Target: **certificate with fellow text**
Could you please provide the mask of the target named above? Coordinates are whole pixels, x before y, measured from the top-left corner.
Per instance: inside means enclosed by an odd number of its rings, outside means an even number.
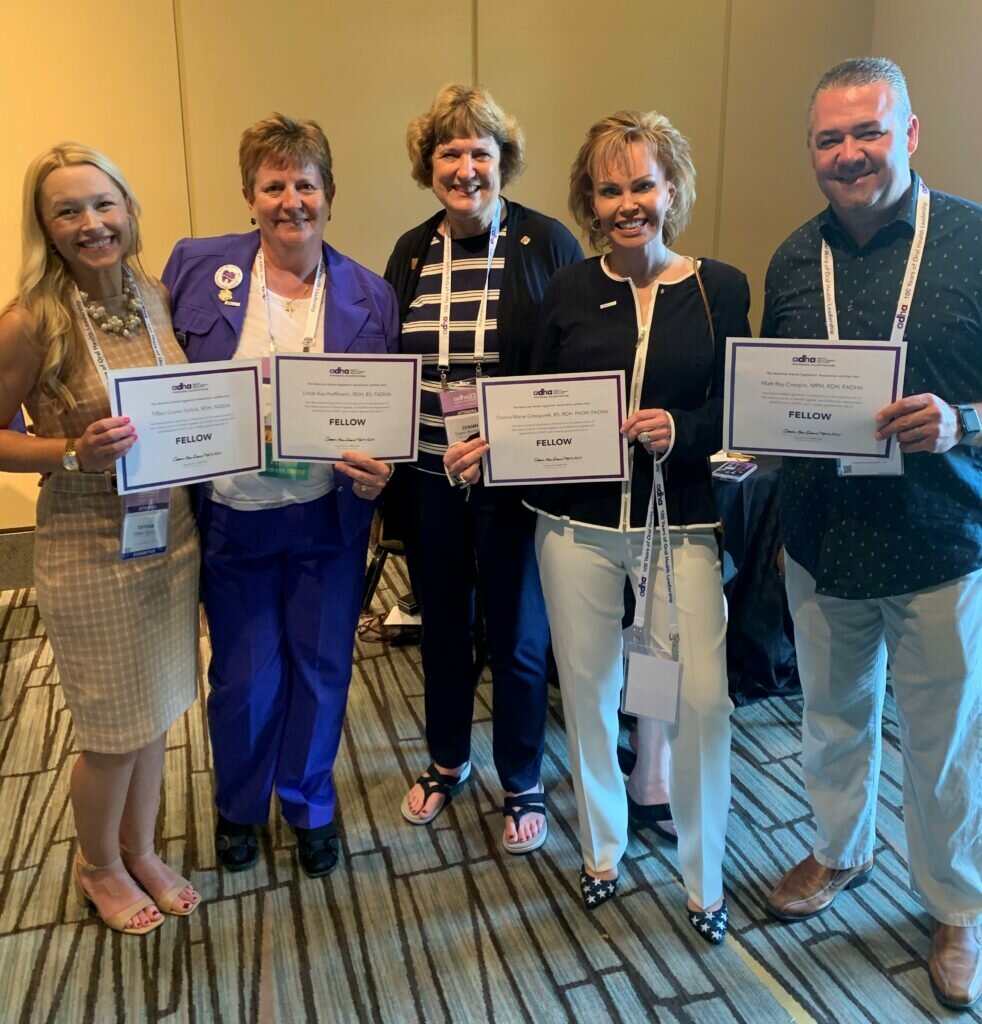
[[[890,460],[896,444],[894,437],[879,442],[875,437],[875,413],[902,396],[907,344],[884,341],[779,340],[728,338],[726,354],[723,448],[747,453],[830,458],[866,458]]]
[[[306,354],[276,354],[272,359],[272,418],[273,456],[276,461],[339,462],[344,451],[359,451],[387,463],[416,461],[419,423],[421,357],[417,355],[361,354],[355,355],[314,353]]]
[[[484,459],[484,479],[486,486],[543,483],[619,481],[627,477],[627,443],[619,429],[626,417],[625,376],[622,370],[602,373],[486,378],[477,379],[481,432],[490,449]]]
[[[265,468],[260,399],[261,362],[257,360],[207,362],[109,371],[108,379],[111,414],[130,417],[139,438],[117,465],[117,487],[120,494],[164,488],[257,471]]]

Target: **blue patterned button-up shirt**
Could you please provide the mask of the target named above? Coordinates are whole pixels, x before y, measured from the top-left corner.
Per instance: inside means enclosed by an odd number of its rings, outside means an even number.
[[[848,599],[872,598],[904,594],[956,579],[982,568],[982,448],[959,445],[941,455],[918,453],[905,455],[902,477],[838,477],[835,459],[785,458],[780,490],[782,524],[788,553],[816,579],[818,592]],[[828,208],[796,231],[777,249],[767,272],[761,337],[803,339],[827,338],[820,265],[822,238],[833,251],[839,331],[843,340],[889,339],[914,230],[918,178],[913,174],[913,185],[900,214],[860,248]],[[982,401],[982,206],[933,190],[926,244],[905,336],[908,343],[904,395],[932,392],[949,403]]]

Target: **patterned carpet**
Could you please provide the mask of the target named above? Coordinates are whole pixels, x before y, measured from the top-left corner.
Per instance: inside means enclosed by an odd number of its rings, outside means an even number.
[[[73,828],[66,795],[74,735],[32,595],[27,589],[0,592],[0,912],[0,1022],[31,1022],[406,1022],[746,1022],[920,1022],[955,1018],[933,1000],[926,975],[927,921],[912,899],[906,881],[896,725],[888,707],[875,882],[840,899],[832,913],[793,927],[776,924],[762,912],[763,897],[781,870],[806,852],[810,821],[800,788],[796,701],[779,699],[741,709],[735,715],[734,796],[726,870],[732,937],[717,951],[694,938],[681,912],[684,901],[673,848],[632,838],[617,899],[590,915],[581,909],[577,887],[578,856],[559,701],[551,709],[544,772],[551,834],[544,848],[529,857],[511,857],[500,849],[500,796],[491,766],[489,688],[482,684],[474,733],[474,776],[432,827],[409,827],[398,812],[405,785],[427,762],[421,736],[422,686],[417,649],[361,640],[337,775],[344,860],[342,868],[325,880],[306,880],[295,865],[292,833],[273,815],[257,870],[234,876],[215,871],[209,750],[201,701],[169,734],[160,831],[165,856],[191,876],[207,902],[190,920],[172,919],[146,940],[112,934],[71,900],[69,881]],[[389,567],[376,600],[379,610],[407,587],[399,563]]]

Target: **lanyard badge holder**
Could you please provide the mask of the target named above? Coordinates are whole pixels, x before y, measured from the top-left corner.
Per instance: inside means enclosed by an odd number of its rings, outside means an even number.
[[[447,220],[444,225],[443,257],[441,291],[438,362],[441,386],[440,403],[448,445],[470,439],[480,433],[476,386],[450,387],[448,380],[450,365],[450,316],[452,293],[452,244],[450,224]],[[474,356],[477,377],[482,377],[482,361],[484,357],[488,296],[492,263],[500,232],[502,203],[500,199],[491,220],[485,282],[475,327]]]
[[[264,426],[265,468],[259,471],[259,476],[296,481],[308,481],[310,476],[311,464],[303,461],[291,462],[273,460],[271,418],[267,412]],[[317,267],[302,343],[303,354],[310,353],[314,339],[326,290],[326,277],[323,257]],[[270,355],[276,352],[276,341],[273,333],[265,271],[264,255],[261,246],[256,255],[255,264],[265,311]],[[270,379],[270,356],[263,358],[263,374],[264,382],[268,387]]]
[[[170,490],[165,488],[121,497],[120,558],[126,560],[164,553],[167,548],[170,508]],[[109,365],[98,339],[97,335],[76,286],[73,299],[76,315],[84,333],[90,356],[108,391],[108,377]],[[148,314],[137,282],[130,269],[124,266],[123,270],[140,305],[140,311],[147,330],[156,365],[161,367],[166,362],[152,322]]]
[[[648,510],[634,620],[624,633],[624,681],[622,693],[622,710],[627,714],[675,723],[678,715],[682,667],[679,661],[679,634],[676,587],[665,497],[664,479],[660,463],[654,463],[654,481]],[[661,552],[663,556],[669,621],[669,651],[645,643],[645,626],[654,542],[654,530],[656,514]]]
[[[899,344],[903,341],[924,250],[930,210],[930,193],[924,182],[920,181],[916,208],[915,231],[909,254],[889,341]],[[892,439],[893,449],[890,458],[845,458],[837,460],[837,472],[840,477],[867,476],[898,476],[904,473],[902,453],[896,435]],[[839,341],[839,335],[835,297],[833,258],[827,242],[822,240],[822,283],[828,340]]]

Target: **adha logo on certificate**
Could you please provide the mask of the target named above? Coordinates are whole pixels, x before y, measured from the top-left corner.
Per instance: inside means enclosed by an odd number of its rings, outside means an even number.
[[[806,364],[826,366],[831,366],[835,365],[835,360],[821,356],[815,357],[804,354],[801,355],[792,357],[792,364]]]
[[[533,391],[532,393],[533,397],[565,397],[569,394],[568,390],[555,388],[549,389],[545,388],[541,388]]]
[[[200,391],[208,389],[208,384],[201,382],[182,382],[171,386],[171,392]]]

